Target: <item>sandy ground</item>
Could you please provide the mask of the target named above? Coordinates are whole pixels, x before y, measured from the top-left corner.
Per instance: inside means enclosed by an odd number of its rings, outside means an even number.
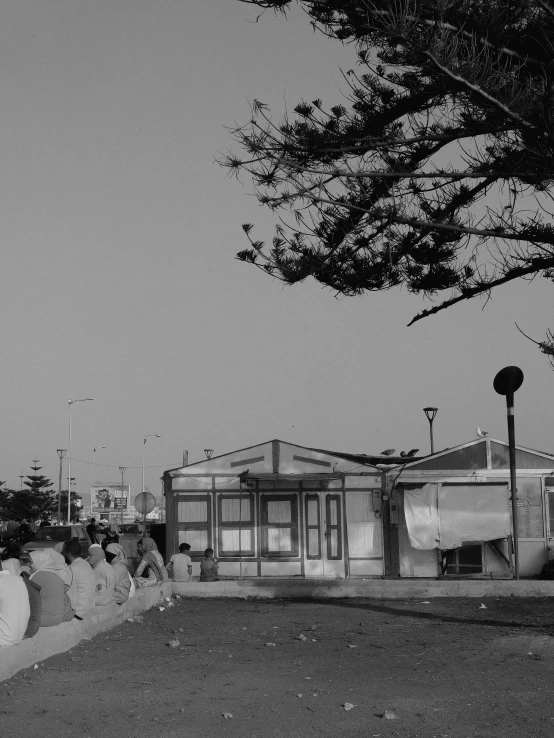
[[[520,738],[530,736],[554,736],[554,615],[552,599],[490,599],[482,601],[471,599],[433,599],[429,604],[419,601],[356,600],[313,602],[212,600],[178,599],[173,607],[145,612],[141,622],[130,622],[47,660],[0,685],[0,726],[3,735],[17,736],[98,738],[249,737],[321,736],[368,738],[394,736],[420,738]]]

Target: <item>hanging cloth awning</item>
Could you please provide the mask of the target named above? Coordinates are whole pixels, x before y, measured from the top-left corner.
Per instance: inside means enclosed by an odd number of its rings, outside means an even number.
[[[507,484],[481,483],[460,484],[444,483],[429,483],[418,489],[406,489],[404,496],[405,519],[412,548],[428,550],[439,548],[445,550],[461,547],[464,541],[489,541],[508,537],[511,533],[510,515]]]

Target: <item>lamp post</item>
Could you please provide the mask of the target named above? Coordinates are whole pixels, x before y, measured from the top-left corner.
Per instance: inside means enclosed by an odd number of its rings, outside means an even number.
[[[507,366],[496,374],[493,384],[496,393],[506,396],[509,452],[510,479],[512,510],[512,524],[513,528],[512,543],[514,558],[514,579],[519,580],[518,518],[517,503],[516,470],[515,447],[515,426],[514,403],[514,394],[520,387],[523,382],[524,376],[522,370],[515,366]]]
[[[72,433],[71,410],[72,404],[78,402],[82,402],[91,401],[95,398],[87,398],[75,399],[71,398],[68,400],[69,412],[69,434],[68,457],[68,479],[71,480],[71,451]],[[71,486],[71,482],[69,481],[68,484],[68,524],[72,523],[71,522],[70,517],[70,508]]]
[[[104,445],[100,446],[93,449],[92,456],[92,464],[91,479],[91,483],[94,484],[94,475],[95,457],[96,451],[101,449],[105,449],[107,447]]]
[[[157,434],[147,434],[143,436],[142,453],[142,487],[143,501],[144,499],[145,486],[144,481],[144,446],[146,443],[148,438],[151,437],[161,438],[161,435]],[[144,536],[146,536],[146,506],[143,509],[143,528]]]
[[[434,447],[433,426],[433,422],[436,415],[439,409],[435,407],[424,407],[423,410],[429,422],[430,428],[430,441],[431,455],[434,454]]]
[[[57,453],[59,457],[59,477],[58,500],[58,505],[57,520],[59,526],[62,522],[61,507],[62,478],[63,459],[66,453],[66,449],[57,449]]]

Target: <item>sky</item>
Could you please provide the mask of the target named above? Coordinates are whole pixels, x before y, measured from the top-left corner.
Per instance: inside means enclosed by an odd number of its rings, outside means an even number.
[[[503,287],[486,299],[461,304],[408,328],[408,321],[426,305],[422,299],[400,290],[343,299],[312,281],[288,288],[233,258],[247,244],[240,224],[254,222],[256,238],[271,238],[274,218],[256,203],[249,180],[236,181],[215,160],[232,146],[228,127],[248,121],[250,100],[268,102],[276,118],[303,98],[341,102],[340,72],[355,66],[354,51],[313,32],[301,11],[294,10],[287,21],[268,12],[256,22],[256,10],[233,0],[4,0],[0,33],[0,155],[2,163],[0,182],[2,392],[0,398],[0,479],[15,489],[35,458],[57,485],[59,448],[68,448],[69,398],[93,397],[95,401],[72,404],[72,471],[79,494],[87,494],[92,482],[119,483],[121,464],[132,493],[140,491],[143,459],[146,485],[158,496],[163,470],[180,466],[185,448],[191,461],[202,459],[206,447],[218,455],[276,438],[308,447],[373,454],[388,448],[429,450],[429,428],[422,407],[439,407],[434,425],[436,450],[472,440],[478,425],[500,440],[507,437],[504,399],[492,390],[494,376],[504,365],[520,365],[526,378],[516,397],[516,441],[523,446],[554,452],[549,402],[554,388],[554,373],[546,359],[516,329],[514,323],[539,340],[551,324],[553,287],[545,279]]]

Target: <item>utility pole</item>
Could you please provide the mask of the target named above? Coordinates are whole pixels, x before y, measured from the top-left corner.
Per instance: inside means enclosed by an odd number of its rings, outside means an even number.
[[[124,473],[126,469],[127,468],[123,466],[119,466],[119,468],[121,475],[121,497],[123,501],[125,499],[124,494]],[[122,525],[124,521],[124,508],[123,505],[120,509],[121,513],[121,519],[120,521]]]
[[[59,526],[62,522],[61,513],[61,503],[62,481],[62,477],[63,459],[66,453],[66,449],[57,449],[57,453],[59,457],[59,474],[58,497],[58,507],[57,520]]]

